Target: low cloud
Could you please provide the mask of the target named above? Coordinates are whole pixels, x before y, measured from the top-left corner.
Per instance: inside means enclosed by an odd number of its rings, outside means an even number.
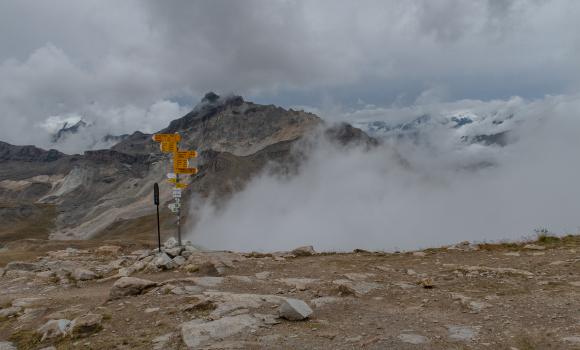
[[[534,234],[534,229],[545,228],[559,234],[579,232],[580,187],[577,183],[580,173],[576,150],[580,149],[580,140],[577,135],[580,125],[577,112],[580,108],[580,96],[554,96],[534,101],[518,99],[490,102],[464,101],[454,104],[455,109],[477,113],[510,110],[519,122],[513,125],[514,142],[504,147],[475,144],[466,145],[449,138],[453,134],[441,134],[425,143],[396,138],[388,140],[381,146],[369,152],[355,148],[345,151],[319,139],[317,146],[296,177],[284,178],[265,174],[255,179],[222,208],[218,209],[207,203],[194,202],[198,223],[189,236],[193,241],[207,248],[252,251],[288,250],[301,245],[310,244],[323,251],[350,250],[356,248],[375,250],[415,249],[443,245],[466,240],[475,241],[517,240]],[[435,115],[445,109],[454,110],[451,105],[432,105],[431,114]],[[484,159],[494,165],[480,167],[467,166]],[[408,110],[402,109],[399,117],[404,120],[413,120]],[[398,160],[401,154],[408,163],[404,165]],[[416,107],[427,113],[428,106]]]

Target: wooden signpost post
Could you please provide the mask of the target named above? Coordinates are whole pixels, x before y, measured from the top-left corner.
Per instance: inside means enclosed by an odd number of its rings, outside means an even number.
[[[181,183],[179,177],[180,174],[189,175],[197,175],[198,169],[189,167],[189,159],[194,158],[198,155],[196,151],[187,151],[179,150],[179,143],[181,136],[176,133],[174,134],[157,134],[153,135],[153,140],[160,143],[160,148],[163,153],[169,153],[172,155],[173,171],[167,174],[168,182],[174,184],[172,194],[174,201],[174,203],[169,204],[169,209],[177,215],[177,233],[179,246],[182,246],[180,221],[181,219],[181,197],[182,189],[187,187],[187,183]],[[157,191],[158,189],[157,184],[155,184]]]

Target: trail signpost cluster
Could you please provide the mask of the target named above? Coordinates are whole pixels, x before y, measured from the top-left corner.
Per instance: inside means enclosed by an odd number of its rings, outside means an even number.
[[[182,246],[180,221],[181,219],[181,205],[182,189],[186,188],[188,184],[180,182],[180,174],[189,175],[197,175],[198,169],[193,167],[189,168],[189,159],[197,157],[197,152],[190,150],[179,150],[179,144],[181,137],[178,133],[173,134],[157,134],[153,135],[153,140],[160,143],[160,148],[163,153],[168,153],[171,155],[172,171],[167,173],[167,179],[169,183],[173,185],[172,192],[173,202],[168,205],[169,209],[177,215],[177,234],[179,246]],[[159,202],[159,190],[156,182],[154,189],[154,195],[155,203],[158,208]],[[159,245],[159,249],[161,252],[159,226],[159,215],[157,213]]]

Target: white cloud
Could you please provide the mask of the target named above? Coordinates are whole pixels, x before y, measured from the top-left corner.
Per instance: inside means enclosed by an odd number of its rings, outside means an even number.
[[[580,107],[580,96],[555,96],[535,101],[517,99],[486,103],[479,101],[462,101],[461,109],[478,111],[510,109],[517,105],[515,118],[525,122],[514,125],[517,142],[502,148],[496,147],[468,146],[452,151],[448,146],[449,139],[440,134],[429,143],[415,143],[402,140],[388,143],[368,153],[356,148],[346,151],[321,141],[297,177],[289,179],[266,175],[255,179],[221,209],[195,202],[193,214],[201,220],[189,236],[195,242],[212,249],[253,250],[288,250],[304,244],[313,244],[318,250],[350,250],[356,248],[376,250],[413,249],[453,243],[465,240],[480,241],[515,239],[533,235],[534,229],[545,227],[559,234],[579,232],[580,222],[577,213],[580,188],[577,184],[580,172],[576,151],[580,146],[580,140],[577,136],[580,124],[577,112]],[[497,166],[463,170],[460,165],[469,164],[481,157],[493,160]],[[410,163],[404,167],[397,159],[398,152]],[[431,113],[436,114],[444,107],[436,105]]]
[[[516,95],[535,97],[578,90],[580,80],[578,19],[580,4],[572,0],[546,2],[529,0],[467,2],[454,0],[368,1],[347,2],[325,1],[148,1],[52,1],[48,3],[25,0],[8,0],[0,4],[0,133],[0,140],[18,143],[36,143],[44,135],[31,131],[29,127],[56,115],[83,114],[95,108],[110,112],[111,121],[106,121],[106,112],[100,120],[119,127],[122,131],[138,129],[149,122],[135,117],[149,118],[146,111],[159,101],[187,101],[181,108],[193,103],[209,89],[225,94],[233,91],[249,98],[274,99],[284,105],[308,105],[321,108],[327,103],[350,104],[361,98],[369,104],[388,105],[394,101],[401,105],[453,100],[466,97],[486,99]]]

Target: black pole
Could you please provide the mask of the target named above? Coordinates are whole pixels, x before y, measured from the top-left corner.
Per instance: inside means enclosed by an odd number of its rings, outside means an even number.
[[[159,210],[159,187],[157,183],[155,183],[154,186],[154,204],[156,205],[157,221],[158,244],[159,249],[159,253],[161,253],[161,246],[160,229]]]
[[[160,229],[159,211],[159,206],[158,204],[156,205],[157,211],[157,226],[158,240],[159,252],[161,252],[161,246]]]

